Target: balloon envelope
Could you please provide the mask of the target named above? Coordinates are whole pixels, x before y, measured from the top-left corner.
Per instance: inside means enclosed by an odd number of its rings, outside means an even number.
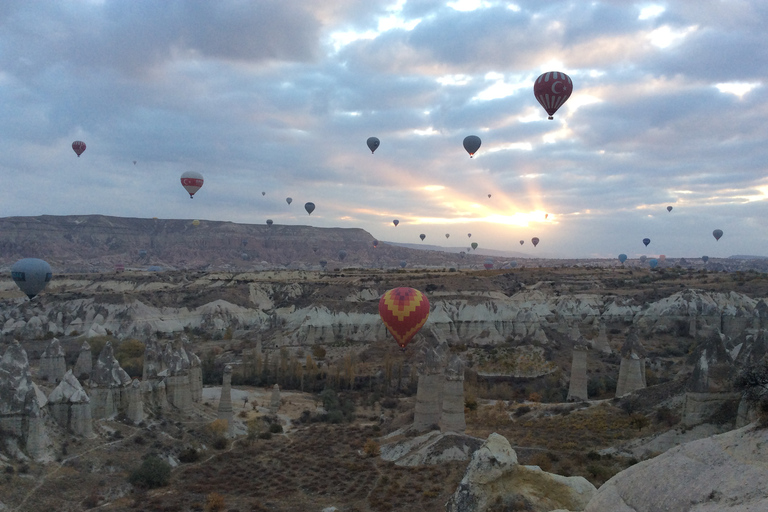
[[[404,260],[401,260],[399,263],[399,264],[401,268],[405,268],[407,264],[408,263]]]
[[[491,259],[489,258],[484,261],[484,268],[488,270],[493,269],[494,263],[495,262]]]
[[[347,254],[348,253],[344,250],[340,250],[338,254],[338,257],[340,261],[342,261],[346,258]]]
[[[556,71],[552,71],[544,73],[537,78],[534,85],[534,94],[537,100],[549,115],[548,119],[552,120],[554,114],[565,102],[570,96],[573,89],[573,85],[571,79],[564,73]]]
[[[266,223],[269,227],[270,226],[273,224],[273,220],[271,219],[267,219]]]
[[[311,214],[315,209],[315,204],[311,202],[307,202],[305,205],[305,209],[307,212],[307,213],[311,215]]]
[[[472,234],[470,233],[467,234],[468,238],[471,238]]]
[[[379,241],[378,240],[374,240],[373,242],[373,246],[374,248],[378,246],[379,245]]]
[[[203,185],[204,181],[203,177],[200,173],[193,171],[186,171],[181,176],[181,183],[184,188],[189,194],[191,199],[193,196]]]
[[[264,191],[262,191],[262,196],[265,196],[266,192]]]
[[[524,240],[520,240],[519,243],[521,246],[524,244]]]
[[[470,157],[474,155],[481,145],[481,140],[478,136],[470,135],[464,138],[463,145],[465,150],[469,153]]]
[[[533,237],[531,241],[535,248],[538,245],[539,241],[540,241],[538,237]]]
[[[621,263],[624,263],[627,259],[627,255],[622,253],[618,255],[618,258]]]
[[[200,221],[196,219],[192,221],[192,225],[194,226],[198,226],[200,225]]]
[[[372,154],[373,154],[380,144],[380,140],[376,137],[369,137],[366,142],[369,149],[371,150]]]
[[[646,247],[650,244],[651,240],[648,238],[644,238],[642,241],[643,243]]]
[[[640,255],[639,261],[643,263],[647,260],[647,256],[643,255],[641,257]]]
[[[667,206],[667,211],[670,212],[672,211],[673,207],[671,206]]]
[[[396,220],[393,220],[393,223],[395,227],[398,226],[398,225],[400,221],[398,219],[394,219]]]
[[[82,141],[75,141],[72,143],[72,147],[75,153],[76,153],[78,157],[84,152],[86,148],[86,144]]]
[[[473,250],[476,250],[477,246],[478,248],[478,243],[471,243],[471,246]]]
[[[286,200],[287,204],[291,204],[293,200],[291,197],[287,197]]]
[[[488,198],[491,198],[493,196],[490,194],[488,194]]]
[[[11,268],[11,276],[13,280],[22,291],[31,299],[33,298],[45,288],[52,277],[52,271],[50,265],[43,260],[35,258],[25,258],[16,262]]]
[[[425,239],[426,235],[424,234],[420,234],[419,236],[422,241]]]
[[[427,321],[429,314],[429,302],[426,296],[418,290],[406,287],[399,287],[387,291],[382,296],[379,302],[379,312],[383,322],[398,344],[403,350]]]
[[[709,259],[709,257],[705,255],[706,256],[702,256],[702,258],[701,258],[704,263],[707,263]]]
[[[723,235],[723,231],[719,229],[715,229],[712,233],[716,240],[719,240]]]
[[[656,259],[651,259],[649,260],[648,260],[650,268],[656,268],[658,264],[658,260]]]
[[[450,234],[448,233],[446,233],[445,236],[447,238],[449,238]]]

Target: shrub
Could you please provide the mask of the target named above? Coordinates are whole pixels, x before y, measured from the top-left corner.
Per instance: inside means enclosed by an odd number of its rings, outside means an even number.
[[[162,460],[157,455],[151,455],[145,458],[140,467],[133,471],[129,477],[129,482],[135,486],[149,489],[166,486],[170,480],[171,467],[168,463]]]
[[[326,349],[323,347],[318,345],[313,347],[312,352],[313,356],[317,359],[321,360],[325,358],[326,354]]]
[[[378,443],[372,439],[369,439],[365,444],[363,448],[363,452],[369,457],[376,457],[380,455],[380,447]]]
[[[276,434],[283,433],[283,426],[278,423],[273,423],[269,425],[269,432]]]
[[[214,448],[215,449],[219,450],[223,450],[227,448],[229,444],[227,438],[223,436],[220,436],[215,438],[212,444]]]
[[[205,512],[219,512],[225,509],[225,500],[223,496],[214,492],[209,494],[206,498],[205,509],[204,507]]]
[[[193,463],[199,460],[199,453],[196,449],[189,447],[181,452],[179,455],[179,461],[183,463]]]

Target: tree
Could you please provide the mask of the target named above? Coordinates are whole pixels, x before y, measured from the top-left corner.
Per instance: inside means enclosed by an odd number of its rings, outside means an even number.
[[[743,391],[744,397],[750,405],[756,407],[760,416],[760,425],[764,426],[768,425],[768,358],[765,357],[759,361],[745,366],[737,376],[734,382],[734,387],[738,390]]]
[[[155,455],[151,455],[142,462],[140,467],[132,472],[129,478],[130,483],[138,487],[152,488],[167,486],[170,480],[171,468],[169,464]]]

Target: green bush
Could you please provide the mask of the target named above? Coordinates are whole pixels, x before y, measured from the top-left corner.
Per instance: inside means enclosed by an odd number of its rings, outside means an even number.
[[[149,489],[166,486],[170,480],[171,468],[169,464],[155,455],[151,455],[145,458],[140,467],[133,471],[129,477],[129,482],[135,486]]]
[[[269,427],[269,432],[276,434],[283,433],[283,426],[278,423],[271,423]]]

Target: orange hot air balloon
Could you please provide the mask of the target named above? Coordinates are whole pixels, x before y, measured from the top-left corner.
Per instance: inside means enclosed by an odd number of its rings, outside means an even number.
[[[385,325],[398,344],[403,350],[428,319],[430,306],[427,297],[421,292],[415,289],[406,287],[398,287],[385,292],[379,302],[379,313]]]

